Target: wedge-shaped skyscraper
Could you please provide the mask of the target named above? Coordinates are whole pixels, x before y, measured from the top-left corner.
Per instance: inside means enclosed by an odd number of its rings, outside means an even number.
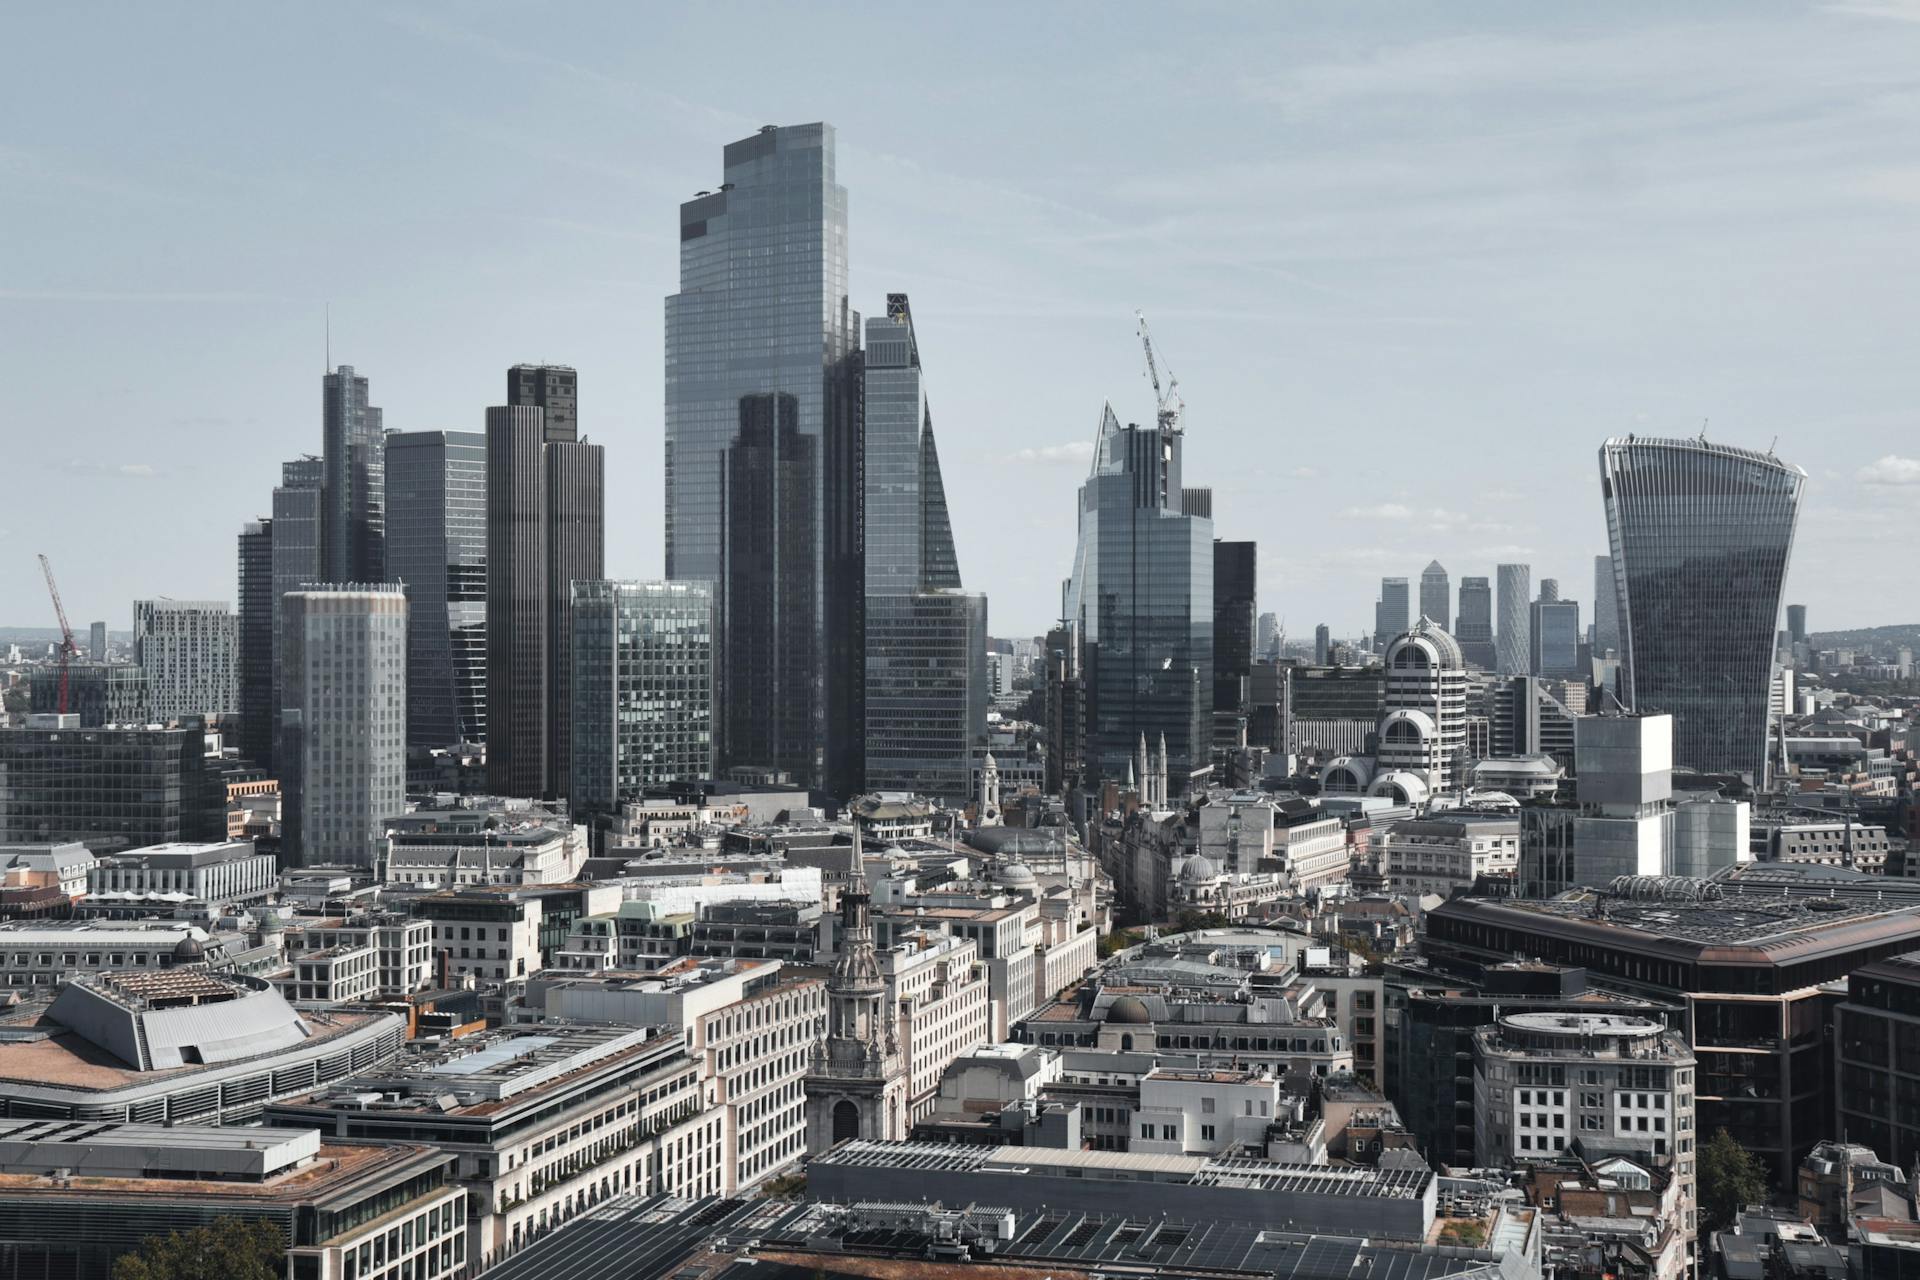
[[[1741,773],[1759,784],[1765,779],[1772,666],[1784,584],[1806,472],[1765,453],[1705,441],[1628,437],[1607,440],[1599,454],[1621,633],[1623,699],[1635,712],[1674,716],[1674,765],[1703,771]]]
[[[887,315],[866,321],[864,446],[865,606],[865,785],[871,789],[912,791],[960,804],[972,795],[972,750],[984,741],[988,699],[986,661],[986,598],[963,592],[907,294],[888,294]]]

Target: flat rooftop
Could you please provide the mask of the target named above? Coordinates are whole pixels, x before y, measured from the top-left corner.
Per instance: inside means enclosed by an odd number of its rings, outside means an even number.
[[[483,1274],[486,1280],[542,1280],[563,1274],[573,1280],[624,1280],[636,1274],[669,1275],[691,1262],[700,1274],[732,1280],[759,1273],[781,1276],[810,1274],[827,1257],[859,1269],[858,1274],[908,1280],[957,1280],[989,1270],[1018,1280],[1098,1271],[1172,1276],[1221,1275],[1293,1280],[1466,1280],[1516,1280],[1528,1270],[1521,1260],[1471,1248],[1429,1249],[1352,1237],[1275,1230],[1265,1223],[1084,1213],[1027,1206],[970,1206],[942,1211],[920,1204],[839,1204],[626,1196],[577,1218]],[[991,1227],[1012,1218],[1011,1239],[998,1242],[989,1269],[984,1263],[926,1259],[937,1220]],[[748,1239],[758,1240],[750,1267],[735,1254],[709,1251],[724,1236],[732,1250]],[[1492,1243],[1515,1248],[1504,1236]]]
[[[1600,902],[1592,891],[1578,891],[1549,900],[1460,898],[1436,907],[1434,915],[1475,914],[1547,917],[1607,932],[1641,934],[1651,939],[1708,946],[1782,950],[1818,943],[1823,936],[1846,932],[1858,937],[1881,928],[1893,936],[1903,926],[1920,932],[1920,914],[1907,902],[1889,903],[1858,899],[1787,897],[1766,893],[1729,892],[1715,901],[1664,900],[1632,901],[1609,897]]]
[[[1122,1181],[1143,1180],[1288,1192],[1293,1194],[1408,1199],[1421,1197],[1434,1176],[1430,1170],[1321,1166],[1242,1159],[1030,1147],[970,1147],[939,1143],[855,1141],[849,1141],[814,1159],[811,1163],[896,1169],[907,1175],[919,1171],[995,1173],[1016,1176],[1030,1172]]]

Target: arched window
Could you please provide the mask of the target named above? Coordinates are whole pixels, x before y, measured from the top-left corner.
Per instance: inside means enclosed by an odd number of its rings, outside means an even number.
[[[857,1139],[860,1135],[860,1117],[857,1105],[851,1101],[843,1099],[835,1104],[832,1113],[832,1140],[835,1144],[850,1139]]]

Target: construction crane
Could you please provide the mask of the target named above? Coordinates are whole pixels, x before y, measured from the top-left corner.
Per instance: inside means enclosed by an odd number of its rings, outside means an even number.
[[[1178,381],[1171,368],[1167,368],[1167,382],[1163,391],[1160,379],[1158,365],[1143,311],[1136,310],[1139,335],[1143,345],[1148,376],[1156,398],[1158,424],[1163,433],[1176,433],[1182,430],[1181,419],[1184,403],[1178,392]]]
[[[43,553],[38,556],[56,613],[62,635],[59,648],[57,710],[62,716],[69,711],[69,677],[71,660],[78,656],[79,652],[61,600],[48,557]]]

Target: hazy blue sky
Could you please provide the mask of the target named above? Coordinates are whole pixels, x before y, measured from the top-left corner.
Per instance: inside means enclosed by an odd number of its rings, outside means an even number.
[[[1457,579],[1521,558],[1586,604],[1604,533],[1594,451],[1609,433],[1696,434],[1777,450],[1812,474],[1789,589],[1818,627],[1911,620],[1920,450],[1920,6],[1893,3],[1773,4],[745,5],[13,5],[0,98],[0,351],[4,351],[0,624],[48,621],[34,552],[53,553],[72,616],[127,627],[136,595],[233,598],[237,528],[266,509],[280,459],[318,449],[323,300],[333,303],[333,357],[368,374],[389,428],[479,428],[514,360],[566,361],[582,371],[581,426],[608,450],[610,574],[661,573],[661,299],[676,287],[676,203],[719,182],[721,145],[767,122],[832,121],[850,201],[854,305],[872,313],[891,289],[912,293],[965,581],[988,592],[995,634],[1034,633],[1052,618],[1074,545],[1073,503],[1103,399],[1128,420],[1152,415],[1131,313],[1143,307],[1188,399],[1188,483],[1213,485],[1218,534],[1261,542],[1262,600],[1297,635],[1368,628],[1377,579],[1441,559]]]

